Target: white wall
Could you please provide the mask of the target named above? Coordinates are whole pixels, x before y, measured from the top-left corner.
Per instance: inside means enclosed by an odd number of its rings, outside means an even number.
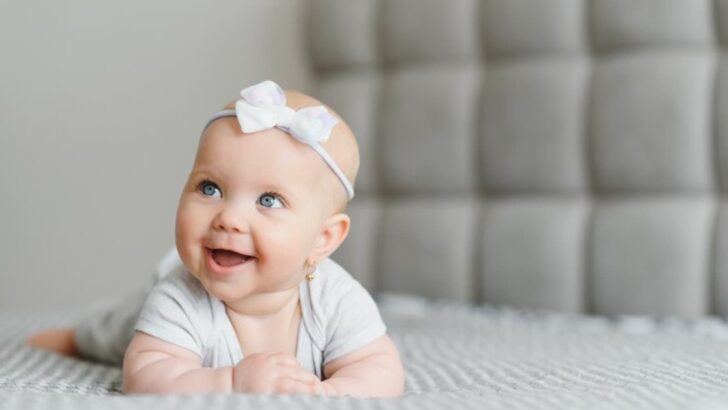
[[[234,97],[243,86],[270,77],[286,86],[306,89],[308,78],[300,0],[157,1],[35,0],[12,1],[0,0],[0,309],[40,309],[82,305],[142,288],[148,281],[157,259],[174,243],[174,215],[178,194],[191,164],[199,132],[208,116]]]

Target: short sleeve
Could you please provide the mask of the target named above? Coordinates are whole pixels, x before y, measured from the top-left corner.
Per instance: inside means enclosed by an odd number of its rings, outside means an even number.
[[[328,318],[326,329],[327,340],[323,354],[323,365],[337,358],[365,346],[386,333],[386,327],[381,317],[376,303],[364,287],[357,281],[350,277],[347,273],[345,278],[338,281],[324,294],[326,314]]]
[[[178,269],[163,278],[151,291],[143,307],[136,325],[136,330],[143,332],[167,342],[185,348],[202,357],[205,349],[205,335],[210,335],[211,312],[209,297],[204,289],[195,278],[182,269]]]

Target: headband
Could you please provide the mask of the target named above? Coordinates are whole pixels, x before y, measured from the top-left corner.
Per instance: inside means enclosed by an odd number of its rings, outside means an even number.
[[[314,149],[341,182],[346,191],[348,200],[353,199],[354,193],[352,184],[330,155],[320,143],[328,140],[332,130],[338,120],[322,105],[302,108],[296,111],[286,105],[287,100],[285,94],[279,85],[272,81],[267,80],[243,89],[240,93],[243,98],[236,101],[235,109],[223,110],[214,114],[204,127],[203,132],[215,120],[225,117],[236,117],[243,132],[248,133],[257,132],[275,127],[287,133],[296,139]]]

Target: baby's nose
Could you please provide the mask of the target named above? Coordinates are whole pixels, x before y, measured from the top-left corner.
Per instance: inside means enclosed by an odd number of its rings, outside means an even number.
[[[248,228],[247,223],[248,219],[246,210],[239,206],[236,206],[232,205],[223,206],[217,214],[215,219],[213,221],[214,228],[230,232],[242,233],[247,232]]]

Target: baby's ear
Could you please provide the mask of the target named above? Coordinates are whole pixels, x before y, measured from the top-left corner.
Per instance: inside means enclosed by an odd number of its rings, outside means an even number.
[[[349,216],[343,213],[337,213],[328,218],[324,223],[323,227],[317,239],[312,253],[310,259],[319,263],[330,255],[335,251],[348,235],[350,224],[350,220]]]

